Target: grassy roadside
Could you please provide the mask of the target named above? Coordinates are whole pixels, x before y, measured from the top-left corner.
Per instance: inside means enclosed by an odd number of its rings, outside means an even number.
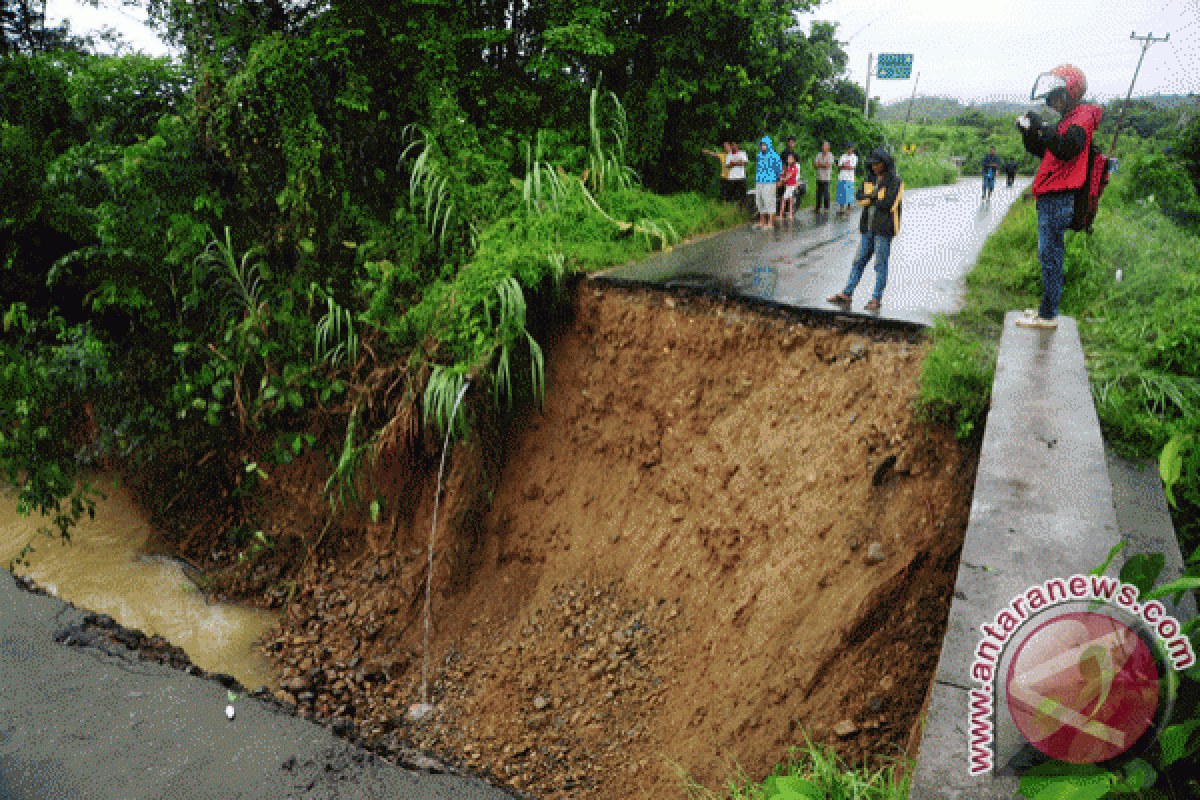
[[[1129,456],[1156,458],[1170,440],[1200,431],[1200,237],[1168,219],[1148,195],[1130,185],[1128,174],[1117,175],[1105,196],[1093,235],[1067,233],[1066,280],[1060,311],[1077,319],[1097,410],[1106,439]],[[1027,194],[1014,204],[1003,222],[985,244],[976,266],[966,278],[967,290],[963,310],[939,322],[932,333],[936,345],[924,367],[920,400],[924,414],[952,419],[964,435],[982,423],[988,402],[995,354],[1005,311],[1035,307],[1040,299],[1040,268],[1037,258],[1036,207]],[[1200,544],[1197,507],[1186,499],[1197,496],[1197,474],[1183,469],[1173,496],[1181,502],[1171,510],[1183,552],[1193,553]]]
[[[856,800],[902,800],[910,795],[908,770],[901,768],[900,762],[873,770],[868,767],[851,768],[829,748],[811,743],[802,748],[793,748],[786,762],[777,766],[773,773],[760,783],[753,782],[735,768],[725,791],[717,792],[703,788],[677,767],[679,779],[687,800],[825,800],[829,798],[852,798]]]

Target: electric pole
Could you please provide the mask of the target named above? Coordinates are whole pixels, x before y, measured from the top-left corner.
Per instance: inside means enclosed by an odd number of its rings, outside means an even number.
[[[900,141],[902,150],[904,146],[904,139],[911,115],[913,103],[917,86],[919,82],[919,73],[917,73],[914,84],[908,107]]]
[[[869,118],[869,110],[870,96],[869,92],[871,73],[872,73],[873,53],[869,53],[868,58],[868,65],[866,79],[866,98],[864,102],[864,118]]]
[[[1110,155],[1115,154],[1115,150],[1121,125],[1124,119],[1136,80],[1146,52],[1150,44],[1156,42],[1165,42],[1169,40],[1169,34],[1162,38],[1154,38],[1152,32],[1145,37],[1138,37],[1135,32],[1131,32],[1130,39],[1142,41],[1143,45],[1142,52],[1130,86],[1114,131],[1114,135],[1110,149]]]

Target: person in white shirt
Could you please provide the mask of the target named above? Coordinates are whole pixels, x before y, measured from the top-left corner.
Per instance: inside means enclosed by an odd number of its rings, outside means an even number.
[[[836,195],[837,202],[839,206],[839,213],[844,214],[848,212],[851,205],[855,203],[854,193],[855,189],[854,185],[855,173],[858,161],[857,157],[854,153],[854,144],[847,144],[844,154],[838,160],[838,181]]]
[[[830,211],[830,187],[834,157],[830,151],[830,145],[828,141],[823,141],[821,152],[814,158],[813,163],[816,173],[816,201],[814,212],[819,214],[823,207],[825,211]]]
[[[732,141],[731,146],[731,152],[725,157],[725,163],[729,170],[728,182],[730,197],[735,198],[737,203],[743,203],[746,197],[745,166],[748,162],[748,155],[741,150],[737,141]]]

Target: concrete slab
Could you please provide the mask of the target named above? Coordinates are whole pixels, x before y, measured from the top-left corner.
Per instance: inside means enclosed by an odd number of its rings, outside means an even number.
[[[1110,478],[1112,484],[1117,523],[1123,540],[1127,542],[1125,554],[1131,556],[1137,553],[1164,553],[1166,561],[1160,582],[1165,583],[1182,576],[1184,561],[1172,522],[1156,460],[1151,459],[1135,460],[1124,458],[1106,443],[1106,453]],[[1164,600],[1172,614],[1181,620],[1194,618],[1197,612],[1195,599],[1188,593],[1179,605],[1172,603],[1170,597]]]
[[[993,623],[997,614],[1031,586],[1095,569],[1119,541],[1128,541],[1125,552],[1107,571],[1115,577],[1126,558],[1137,552],[1166,552],[1168,578],[1182,573],[1182,562],[1156,472],[1147,463],[1129,464],[1107,450],[1101,436],[1075,320],[1061,316],[1055,332],[1016,327],[1017,311],[1006,315],[966,537],[914,775],[912,798],[1012,798],[1020,771],[1041,760],[1015,728],[999,697],[1000,710],[993,716],[997,768],[994,773],[971,778],[968,772],[969,691],[978,685],[969,674],[984,623]],[[1174,611],[1182,621],[1196,614],[1190,599]]]

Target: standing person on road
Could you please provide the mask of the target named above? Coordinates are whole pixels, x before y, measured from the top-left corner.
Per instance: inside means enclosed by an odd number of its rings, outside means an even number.
[[[738,141],[731,141],[730,146],[730,152],[725,161],[729,169],[728,183],[729,187],[729,194],[731,201],[740,206],[744,201],[746,197],[745,166],[748,162],[748,158],[745,152],[741,150]]]
[[[776,205],[776,189],[782,178],[782,165],[779,155],[774,151],[770,137],[764,136],[760,141],[760,152],[756,165],[756,200],[760,221],[754,227],[766,230],[773,230]]]
[[[786,147],[779,155],[784,172],[786,173],[789,155],[794,157],[796,164],[800,164],[800,158],[795,150],[796,136],[788,136],[786,139]],[[778,209],[782,220],[783,207],[786,191],[786,174],[781,182],[779,191],[777,193],[779,198],[778,203]]]
[[[784,186],[784,193],[780,212],[781,220],[785,214],[788,220],[794,219],[795,195],[798,183],[798,168],[795,153],[790,153],[785,157]]]
[[[1038,310],[1028,310],[1016,323],[1021,326],[1054,329],[1063,287],[1064,235],[1074,217],[1075,195],[1086,180],[1088,150],[1095,131],[1103,115],[1102,108],[1081,102],[1087,89],[1086,78],[1080,69],[1065,63],[1038,77],[1030,99],[1041,99],[1062,117],[1055,128],[1044,125],[1036,113],[1028,112],[1017,118],[1016,123],[1027,151],[1042,160],[1033,182],[1032,193],[1036,199],[1038,220],[1038,245],[1042,276],[1042,299]]]
[[[1000,161],[997,155],[995,146],[991,146],[988,154],[982,160],[983,185],[982,194],[982,200],[989,200],[994,190],[995,180],[997,174],[1000,168]]]
[[[729,182],[730,167],[728,163],[728,158],[731,152],[730,143],[727,141],[722,143],[723,152],[714,151],[706,148],[702,150],[703,153],[716,158],[720,166],[720,197],[722,201],[726,203],[730,202],[730,191]]]
[[[1015,160],[1008,156],[1004,161],[1003,169],[1006,174],[1007,181],[1006,186],[1010,189],[1014,184],[1017,168],[1017,164]]]
[[[821,151],[813,160],[813,165],[816,171],[816,189],[814,213],[819,214],[822,209],[822,203],[826,212],[830,211],[830,186],[834,158],[830,150],[830,145],[828,141],[823,141]]]
[[[867,263],[874,253],[875,259],[876,282],[872,297],[864,308],[869,311],[879,311],[886,282],[891,243],[899,229],[902,208],[903,182],[895,172],[893,158],[881,148],[873,152],[867,159],[868,175],[855,197],[863,209],[860,221],[861,243],[846,286],[842,292],[828,298],[828,302],[848,307]]]
[[[846,144],[845,152],[838,161],[838,171],[837,202],[839,206],[839,213],[847,213],[854,198],[854,180],[858,160],[854,152],[854,144]]]

